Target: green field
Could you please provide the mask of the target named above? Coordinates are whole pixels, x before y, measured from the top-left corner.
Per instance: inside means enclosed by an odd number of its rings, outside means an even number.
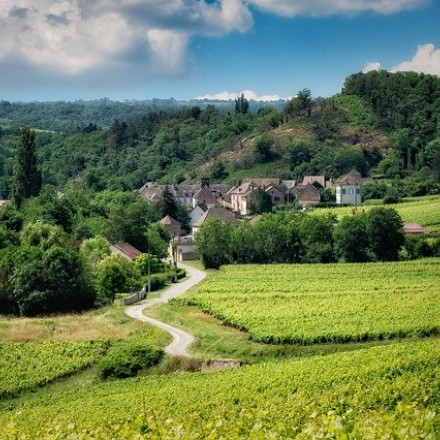
[[[44,385],[60,377],[69,375],[89,366],[101,356],[103,351],[103,343],[98,341],[78,342],[61,342],[56,342],[0,343],[0,399],[16,394],[22,391]]]
[[[187,303],[198,307],[229,325],[247,331],[251,339],[258,342],[307,344],[375,340],[418,335],[422,336],[439,333],[440,326],[440,258],[407,262],[351,264],[274,265],[270,266],[247,265],[243,266],[226,266],[218,275],[210,277],[202,286],[198,293],[186,296]]]
[[[291,438],[374,439],[382,438],[407,439],[438,438],[440,431],[440,339],[428,339],[424,341],[396,343],[386,346],[293,361],[270,362],[238,369],[211,373],[187,373],[164,376],[154,376],[95,385],[81,390],[42,397],[29,398],[26,402],[9,402],[0,407],[0,438],[9,439],[59,439],[63,438],[88,439],[283,439]]]
[[[385,205],[397,210],[402,218],[403,222],[416,222],[434,232],[440,232],[440,196],[426,196],[428,197],[413,198],[409,201],[397,204]],[[317,209],[311,212],[319,215],[326,214],[330,212],[336,214],[338,218],[342,218],[343,216],[352,214],[353,207],[341,207],[339,208],[333,208]],[[363,210],[366,212],[372,209],[375,205],[363,205],[357,209]]]

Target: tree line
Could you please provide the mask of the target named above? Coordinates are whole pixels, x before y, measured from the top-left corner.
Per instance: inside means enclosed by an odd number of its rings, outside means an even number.
[[[398,260],[406,241],[402,231],[403,222],[396,210],[377,206],[366,213],[359,212],[353,216],[346,216],[339,221],[332,215],[322,216],[318,215],[283,211],[272,214],[263,214],[254,225],[244,221],[236,227],[216,219],[207,220],[196,235],[196,246],[205,268],[218,268],[222,265],[236,263],[240,264],[309,263],[388,261]],[[414,252],[415,243],[411,239],[406,247],[410,250],[410,257],[440,255],[440,239],[437,239],[425,254],[421,255]]]

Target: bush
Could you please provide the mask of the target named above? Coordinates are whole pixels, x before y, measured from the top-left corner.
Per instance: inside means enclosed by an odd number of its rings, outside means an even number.
[[[137,375],[140,371],[159,363],[163,356],[163,351],[154,349],[140,344],[131,343],[115,348],[108,353],[101,361],[99,365],[99,373],[102,379],[113,378],[125,378]]]

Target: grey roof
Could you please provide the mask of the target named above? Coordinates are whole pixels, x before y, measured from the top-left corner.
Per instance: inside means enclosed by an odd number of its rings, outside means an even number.
[[[193,227],[198,227],[202,226],[205,221],[210,218],[217,218],[221,220],[234,225],[239,223],[239,221],[232,212],[223,207],[211,207],[194,223]]]

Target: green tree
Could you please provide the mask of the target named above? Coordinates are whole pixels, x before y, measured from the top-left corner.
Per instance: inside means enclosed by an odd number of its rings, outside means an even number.
[[[178,210],[178,206],[176,201],[171,192],[168,186],[165,186],[162,195],[162,199],[159,204],[160,210],[160,214],[162,218],[168,215],[175,219],[177,219]]]
[[[424,152],[426,160],[431,169],[434,176],[437,182],[440,181],[440,138],[436,138],[427,144]]]
[[[332,233],[335,220],[334,216],[318,216],[304,215],[301,221],[299,231],[299,236],[304,247],[304,262],[308,262],[312,263],[317,262],[326,263],[334,261],[333,237]]]
[[[249,208],[251,214],[258,214],[267,213],[272,211],[272,200],[269,194],[262,189],[257,187],[251,194],[249,198]]]
[[[404,235],[402,230],[403,224],[402,220],[399,214],[395,209],[389,208],[378,207],[372,209],[366,214],[367,218],[367,226],[366,230],[372,251],[378,261],[389,261],[398,260],[399,252],[404,243]]]
[[[35,132],[29,129],[25,128],[22,132],[16,151],[15,157],[15,161],[13,169],[12,184],[12,197],[15,205],[19,207],[25,199],[38,195],[41,188],[42,182],[41,173],[37,165]]]
[[[97,236],[97,237],[86,239],[81,243],[80,249],[80,253],[83,259],[94,274],[98,269],[99,263],[111,253],[110,248],[110,244],[105,238],[101,236]]]
[[[248,113],[249,109],[249,103],[247,99],[245,97],[243,93],[238,97],[235,100],[235,113],[240,114],[244,114]]]
[[[274,155],[272,148],[274,144],[274,138],[268,134],[264,134],[257,139],[254,144],[254,151],[258,154],[260,162],[264,162],[263,163],[271,161],[273,159]]]
[[[119,255],[112,255],[104,259],[100,265],[97,275],[96,280],[98,295],[97,301],[98,305],[108,304],[113,302],[117,293],[128,293],[140,288],[142,284],[141,276],[134,264]]]
[[[231,226],[227,223],[223,222],[216,218],[209,218],[202,226],[196,235],[196,248],[205,268],[219,269],[221,265],[231,263]]]
[[[348,217],[346,215],[337,225],[334,230],[333,234],[335,251],[340,260],[348,262],[365,262],[370,260],[369,241],[369,237],[365,232],[367,228],[367,219],[365,214]]]

